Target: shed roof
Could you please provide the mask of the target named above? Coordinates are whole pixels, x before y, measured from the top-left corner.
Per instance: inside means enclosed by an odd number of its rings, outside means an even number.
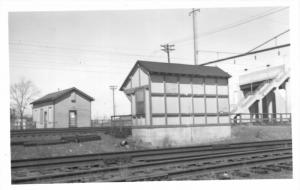
[[[189,75],[193,76],[212,77],[216,77],[229,78],[232,76],[218,67],[207,66],[195,65],[182,64],[174,63],[168,64],[170,63],[158,62],[144,61],[138,60],[126,78],[120,89],[121,90],[126,84],[129,78],[133,73],[136,69],[139,66],[146,71],[151,74],[160,74],[181,75]]]
[[[74,87],[67,89],[51,93],[48,94],[30,103],[34,105],[43,103],[56,101],[58,99],[64,96],[65,95],[70,93],[74,91],[81,95],[85,98],[90,101],[94,101],[94,98],[86,94],[78,89]]]

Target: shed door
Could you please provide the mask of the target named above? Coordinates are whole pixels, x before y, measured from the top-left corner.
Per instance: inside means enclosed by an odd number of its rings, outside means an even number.
[[[69,127],[77,127],[77,112],[73,110],[71,111],[69,111]]]

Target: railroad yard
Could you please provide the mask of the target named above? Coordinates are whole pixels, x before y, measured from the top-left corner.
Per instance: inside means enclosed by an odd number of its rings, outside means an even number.
[[[192,180],[233,179],[261,179],[292,178],[292,155],[291,126],[233,126],[232,138],[207,145],[157,148],[145,143],[144,146],[134,146],[134,142],[130,142],[130,135],[126,138],[115,138],[103,129],[99,130],[95,133],[95,129],[91,129],[79,132],[75,131],[67,133],[56,134],[52,132],[36,134],[19,135],[12,133],[12,138],[15,144],[12,144],[12,184],[39,183],[58,183],[81,182],[145,181]],[[53,142],[64,135],[77,137],[77,141],[50,144],[46,145],[42,144],[38,145],[33,143],[25,144],[26,139],[35,139],[37,143],[42,138],[48,138],[49,142]],[[128,140],[129,143],[124,147],[119,144],[124,140]],[[98,135],[101,139],[95,139],[94,135]],[[19,144],[16,143],[19,138]],[[86,137],[94,137],[90,139]],[[23,144],[20,143],[21,139]]]
[[[291,93],[293,89],[291,81],[292,67],[290,61],[290,51],[291,45],[289,20],[291,7],[280,5],[265,7],[229,7],[172,8],[120,10],[38,12],[12,12],[8,14],[10,83],[10,153],[5,154],[11,164],[9,184],[17,188],[22,184],[33,184],[168,181],[275,179],[295,179],[296,141],[292,137],[292,123],[298,119],[292,112],[293,99]]]

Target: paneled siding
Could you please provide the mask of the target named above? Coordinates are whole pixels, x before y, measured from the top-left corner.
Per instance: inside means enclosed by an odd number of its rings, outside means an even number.
[[[229,109],[228,86],[228,79],[218,78],[204,78],[198,77],[176,76],[151,75],[152,123],[154,125],[194,125],[217,124],[229,124]]]

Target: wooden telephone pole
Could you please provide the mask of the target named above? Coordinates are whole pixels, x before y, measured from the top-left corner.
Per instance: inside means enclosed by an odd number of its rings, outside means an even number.
[[[161,47],[164,49],[160,49],[163,51],[167,53],[168,61],[169,64],[170,62],[170,51],[176,50],[174,48],[175,45],[163,44],[165,45],[161,45]]]

